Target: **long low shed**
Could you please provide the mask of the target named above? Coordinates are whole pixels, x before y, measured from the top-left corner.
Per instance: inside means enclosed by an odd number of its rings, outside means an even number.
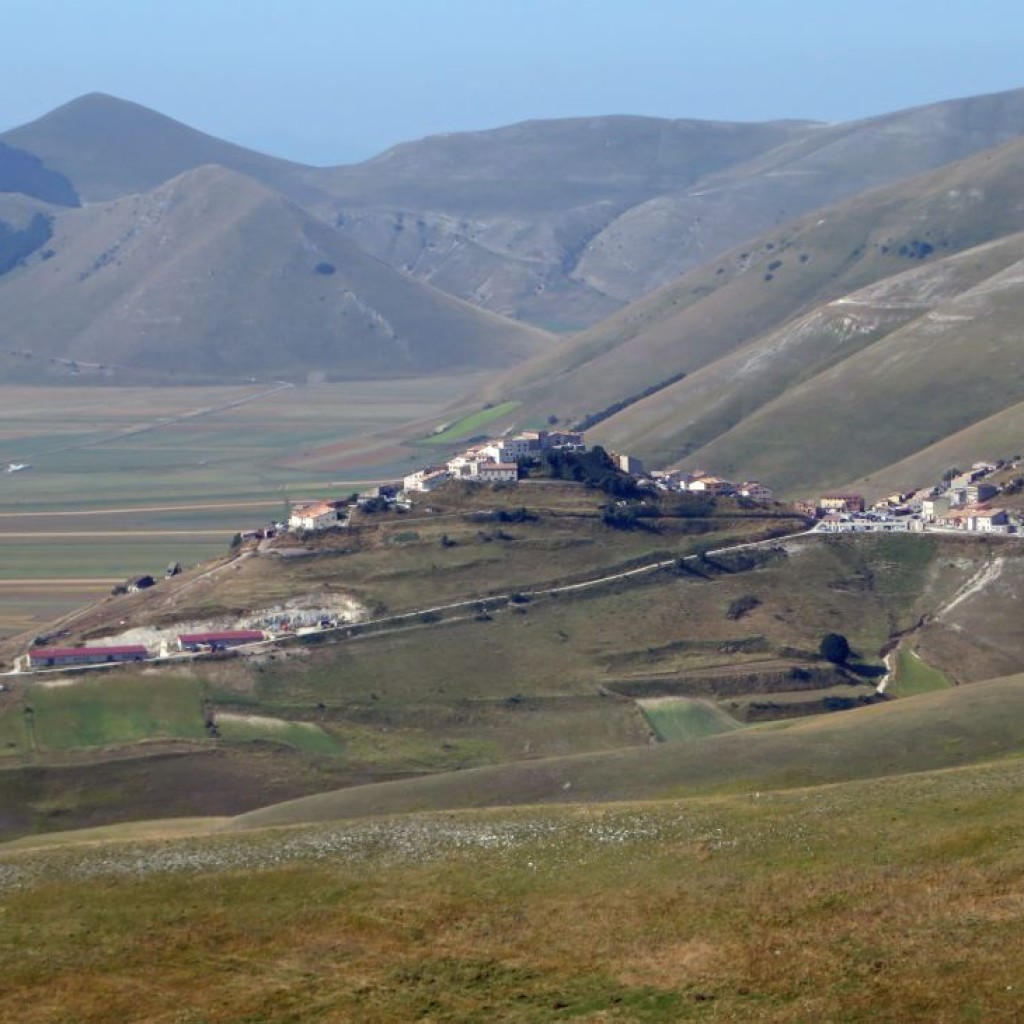
[[[82,664],[101,664],[144,661],[148,656],[147,648],[138,644],[126,646],[49,648],[39,648],[29,651],[29,659],[32,667],[47,667]]]
[[[180,650],[196,652],[203,649],[220,650],[242,645],[263,641],[266,637],[261,630],[233,630],[227,631],[181,634],[177,637]]]

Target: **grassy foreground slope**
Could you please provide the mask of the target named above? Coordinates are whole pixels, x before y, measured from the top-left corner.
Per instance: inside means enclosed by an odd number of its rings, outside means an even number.
[[[986,766],[789,791],[640,804],[447,814],[175,840],[180,824],[147,842],[130,833],[93,837],[101,845],[0,853],[0,901],[6,922],[0,940],[5,972],[0,1014],[30,1024],[74,1020],[89,1024],[110,1020],[368,1022],[443,1020],[678,1022],[703,1020],[800,1024],[812,1019],[911,1024],[979,1020],[1003,1024],[1019,1019],[1019,925],[1024,866],[1018,835],[1024,826],[1024,762],[1017,757]]]
[[[692,742],[499,766],[313,796],[239,816],[230,827],[244,829],[416,811],[573,801],[599,802],[660,798],[696,793],[795,787],[953,767],[1022,752],[1024,717],[1024,677],[1017,676],[919,696],[911,700],[851,710],[841,715],[755,727]]]

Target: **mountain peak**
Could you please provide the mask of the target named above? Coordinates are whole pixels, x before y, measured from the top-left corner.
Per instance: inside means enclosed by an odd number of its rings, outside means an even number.
[[[144,106],[100,92],[79,96],[36,120],[2,134],[1,141],[32,154],[69,179],[83,199],[88,202],[108,200],[126,194],[149,190],[181,173],[204,164],[220,164],[276,186],[283,174],[299,169],[297,165],[218,139]]]

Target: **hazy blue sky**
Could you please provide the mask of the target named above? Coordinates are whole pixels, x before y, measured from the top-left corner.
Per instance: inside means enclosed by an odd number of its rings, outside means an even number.
[[[359,160],[398,142],[437,132],[490,127],[525,119],[608,113],[745,120],[791,117],[839,121],[942,99],[1024,86],[1021,50],[1024,10],[1021,0],[575,0],[292,0],[3,0],[0,9],[5,89],[0,94],[0,128],[14,127],[84,92],[103,91],[139,102],[211,133],[293,159],[322,164]]]

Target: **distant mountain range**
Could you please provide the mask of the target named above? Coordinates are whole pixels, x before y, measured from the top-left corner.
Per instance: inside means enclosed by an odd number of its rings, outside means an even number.
[[[0,136],[0,373],[20,381],[100,373],[116,379],[217,380],[271,374],[295,379],[496,370],[480,400],[517,399],[517,423],[592,420],[595,437],[660,462],[699,463],[721,472],[764,475],[784,491],[904,474],[918,456],[939,461],[962,446],[995,444],[1024,396],[1024,343],[1020,323],[1024,219],[1024,90],[941,103],[838,126],[791,121],[734,124],[619,116],[536,122],[406,143],[358,166],[314,168],[266,156],[209,136],[132,103],[93,93]]]

